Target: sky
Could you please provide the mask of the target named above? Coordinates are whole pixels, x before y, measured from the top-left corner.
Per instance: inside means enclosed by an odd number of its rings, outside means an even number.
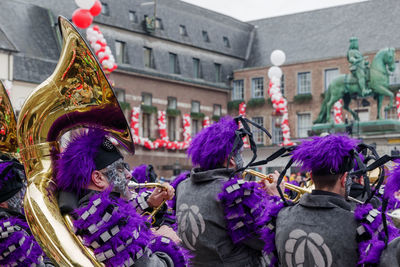
[[[287,14],[291,14],[305,11],[319,9],[334,6],[347,4],[357,2],[361,2],[366,0],[181,0],[183,1],[215,11],[235,18],[244,21],[249,21],[263,18],[279,16]]]

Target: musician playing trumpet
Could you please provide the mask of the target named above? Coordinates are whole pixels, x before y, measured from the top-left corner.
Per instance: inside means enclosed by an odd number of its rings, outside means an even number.
[[[392,240],[400,234],[398,230],[391,226],[388,219],[388,230],[389,236],[385,239],[383,219],[380,209],[375,209],[371,204],[358,205],[353,213],[350,203],[346,199],[349,193],[352,182],[348,173],[353,169],[359,141],[344,135],[333,134],[322,137],[313,137],[312,139],[303,141],[292,153],[292,159],[301,165],[303,171],[311,171],[311,177],[315,185],[315,190],[310,194],[305,194],[297,204],[286,206],[276,198],[279,194],[276,185],[278,174],[273,174],[274,182],[268,186],[268,193],[275,196],[270,198],[266,209],[269,227],[263,235],[270,238],[266,242],[267,252],[273,254],[278,266],[355,266],[364,264],[368,266],[379,264],[381,254],[386,246],[385,242]]]
[[[180,240],[172,229],[166,226],[162,227],[157,234],[161,237],[154,237],[144,217],[140,216],[132,202],[127,202],[131,197],[131,193],[128,189],[128,183],[132,176],[129,168],[118,149],[110,142],[102,130],[91,128],[77,134],[62,153],[57,163],[57,184],[60,191],[59,204],[62,211],[71,213],[75,216],[74,226],[77,234],[82,237],[85,245],[93,249],[96,259],[108,266],[118,266],[122,265],[129,266],[174,266],[186,262],[186,256],[177,244]],[[133,201],[144,210],[149,206],[156,206],[169,199],[174,195],[173,187],[167,187],[166,191],[156,190],[146,199],[140,196]]]

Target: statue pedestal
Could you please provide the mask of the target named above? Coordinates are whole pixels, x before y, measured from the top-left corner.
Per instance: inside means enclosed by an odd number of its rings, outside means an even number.
[[[352,125],[352,136],[367,136],[382,135],[394,133],[400,133],[400,121],[396,120],[377,120],[375,121],[366,121],[362,122],[354,121]],[[348,130],[351,126],[351,124],[337,124],[328,123],[324,124],[314,124],[312,128],[313,135],[319,135],[323,133],[329,133],[346,132],[346,127]]]

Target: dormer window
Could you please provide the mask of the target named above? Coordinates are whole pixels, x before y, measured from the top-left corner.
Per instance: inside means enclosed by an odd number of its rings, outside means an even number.
[[[207,31],[202,31],[203,41],[206,42],[210,42],[209,36]]]

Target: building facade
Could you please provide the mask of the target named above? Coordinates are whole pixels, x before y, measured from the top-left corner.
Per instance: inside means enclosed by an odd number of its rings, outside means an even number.
[[[340,74],[349,73],[348,63],[346,57],[350,36],[359,37],[360,51],[371,60],[379,49],[390,46],[396,48],[396,58],[400,59],[398,38],[400,23],[395,16],[400,10],[397,0],[374,0],[290,15],[245,22],[177,0],[146,1],[142,0],[102,0],[102,14],[94,18],[93,24],[99,26],[119,66],[109,77],[129,123],[134,108],[140,107],[139,122],[139,136],[151,141],[161,137],[158,128],[158,111],[166,111],[166,125],[168,140],[173,141],[183,141],[183,116],[188,113],[191,117],[191,136],[195,135],[202,128],[206,118],[212,122],[227,114],[238,115],[238,103],[245,102],[247,106],[246,116],[261,124],[272,133],[271,141],[255,128],[255,138],[258,145],[260,158],[269,156],[282,141],[279,117],[274,115],[271,102],[267,93],[269,82],[267,73],[271,65],[269,57],[273,50],[280,49],[286,53],[286,61],[282,67],[283,74],[281,89],[288,102],[289,122],[292,140],[296,142],[310,134],[312,123],[317,117],[328,83]],[[62,45],[56,17],[60,15],[70,18],[76,7],[72,0],[2,0],[0,11],[0,79],[11,81],[10,96],[17,114],[28,94],[51,74],[58,60]],[[128,157],[128,161],[134,166],[145,163],[154,165],[159,176],[170,177],[179,171],[192,168],[184,150],[174,150],[163,148],[152,150],[137,144],[135,157]],[[363,139],[368,143],[376,143],[381,152],[388,153],[400,144],[400,135],[362,136],[354,127],[352,134]],[[352,100],[351,107],[357,111],[361,120],[374,120],[376,116],[376,104],[373,98]],[[391,78],[393,92],[397,92],[400,80],[399,67]],[[397,110],[385,110],[384,118],[397,120]],[[286,161],[276,160],[268,168],[282,168]],[[151,27],[146,23],[147,19],[155,17],[155,24]],[[352,119],[348,116],[349,125]]]

